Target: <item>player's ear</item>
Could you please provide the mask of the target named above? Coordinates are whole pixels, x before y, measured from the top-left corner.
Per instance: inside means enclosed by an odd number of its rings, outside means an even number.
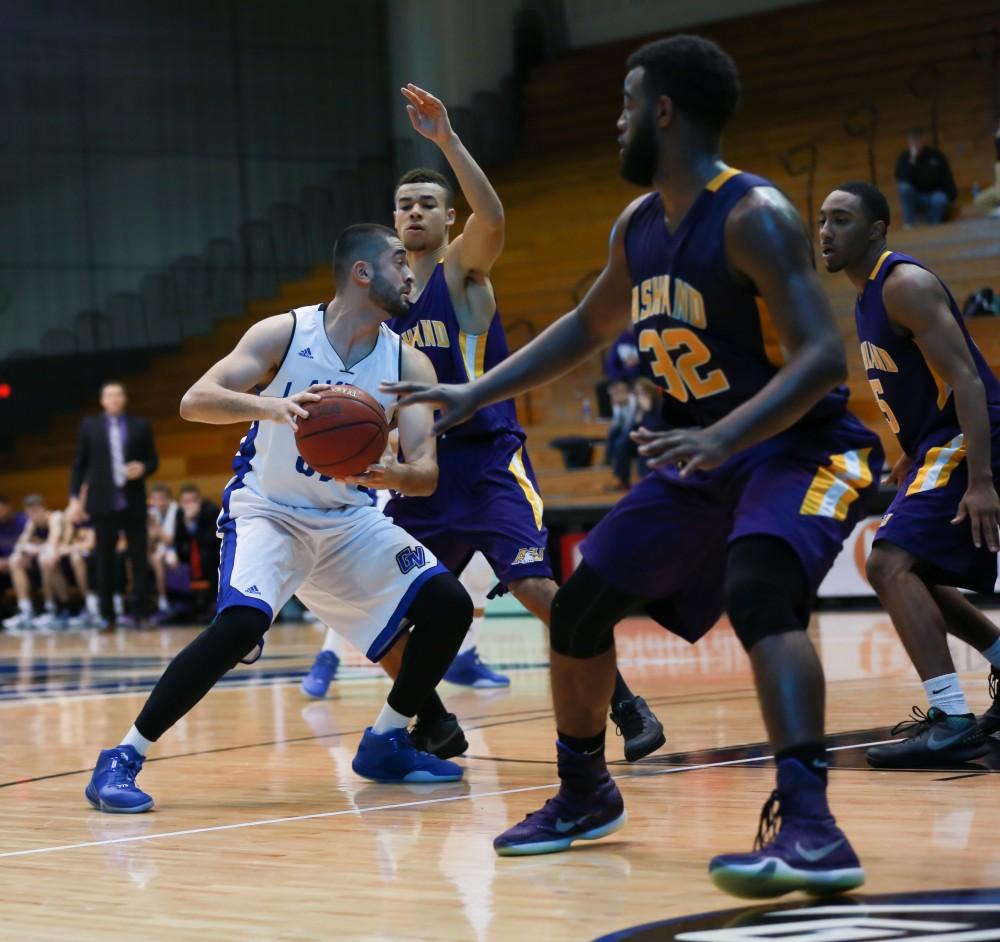
[[[450,227],[454,225],[456,218],[456,211],[453,207],[446,210],[445,221],[446,227]]]
[[[366,285],[369,284],[372,278],[372,266],[367,262],[363,260],[359,260],[354,263],[351,270],[353,279],[359,283]]]
[[[669,96],[663,95],[657,99],[655,106],[655,116],[657,125],[662,129],[668,128],[672,123],[674,112],[674,106],[672,100]]]
[[[880,240],[886,238],[887,230],[886,223],[882,220],[877,220],[872,223],[870,233],[873,240]]]

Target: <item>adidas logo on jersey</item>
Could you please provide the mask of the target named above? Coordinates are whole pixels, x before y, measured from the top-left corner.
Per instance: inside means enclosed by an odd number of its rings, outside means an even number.
[[[306,358],[314,358],[310,348],[307,347],[299,351],[298,356]]]
[[[251,595],[261,595],[259,588],[254,584],[247,588],[244,594]]]
[[[513,561],[512,565],[535,563],[539,563],[544,561],[545,547],[529,547],[520,549]]]

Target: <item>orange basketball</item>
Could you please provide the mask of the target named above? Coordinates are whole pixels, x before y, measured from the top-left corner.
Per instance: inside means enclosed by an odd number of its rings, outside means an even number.
[[[377,463],[385,450],[389,429],[383,407],[371,395],[356,387],[348,385],[338,385],[321,393],[320,401],[302,404],[309,414],[309,419],[298,419],[295,434],[298,451],[309,466],[321,474],[336,478],[363,473],[371,464]]]

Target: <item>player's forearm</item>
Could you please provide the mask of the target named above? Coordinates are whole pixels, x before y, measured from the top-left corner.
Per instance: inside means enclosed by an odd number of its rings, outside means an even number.
[[[212,424],[231,424],[269,418],[270,415],[266,407],[266,400],[257,395],[233,391],[216,383],[199,381],[183,395],[180,405],[180,416],[188,421]]]
[[[846,363],[843,351],[838,345],[835,351],[825,346],[797,351],[769,382],[755,395],[711,427],[725,439],[730,454],[738,452],[784,431],[806,415],[830,390],[846,378]]]
[[[575,310],[560,318],[527,344],[473,383],[480,407],[506,399],[557,379],[602,349],[608,343],[605,339],[591,332]]]
[[[438,480],[438,466],[435,458],[428,457],[419,459],[413,462],[400,463],[395,466],[396,478],[391,488],[408,497],[426,497],[432,495],[436,489]]]
[[[504,213],[501,201],[486,175],[461,141],[457,134],[453,133],[446,143],[440,146],[442,151],[455,174],[461,190],[480,224],[502,229],[504,223]]]
[[[953,392],[957,417],[964,437],[966,452],[966,461],[970,484],[983,483],[992,483],[991,430],[984,386],[978,376],[971,373],[955,382]]]

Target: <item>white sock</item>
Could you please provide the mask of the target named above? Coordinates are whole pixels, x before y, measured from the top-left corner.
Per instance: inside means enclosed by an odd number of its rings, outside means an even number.
[[[161,595],[158,599],[158,611],[165,612],[169,611],[169,605],[166,595]]]
[[[393,709],[386,702],[371,729],[377,734],[381,735],[393,729],[407,728],[412,718],[399,713]]]
[[[1000,637],[991,645],[980,652],[985,659],[994,667],[1000,669]]]
[[[120,616],[124,614],[124,605],[122,595],[117,594],[113,596],[113,609],[116,616]]]
[[[321,650],[336,653],[339,640],[337,633],[332,628],[327,628],[323,644]]]
[[[50,614],[55,614],[57,611],[57,607],[55,601],[44,601],[44,609],[45,613]]]
[[[484,622],[484,614],[474,616],[468,631],[459,649],[458,654],[463,654],[472,649],[476,648],[478,639],[479,632]]]
[[[957,715],[968,714],[972,712],[968,705],[956,672],[925,680],[923,686],[931,707],[935,707],[950,715]]]
[[[128,745],[133,747],[141,756],[145,757],[149,749],[153,745],[153,741],[143,737],[138,731],[134,724],[119,745]]]
[[[30,599],[23,599],[18,601],[19,612],[23,615],[29,616],[29,617],[33,616],[34,612],[32,603]]]
[[[100,611],[99,599],[95,593],[89,592],[91,593],[87,593],[85,602],[87,611],[90,615],[99,617]]]

